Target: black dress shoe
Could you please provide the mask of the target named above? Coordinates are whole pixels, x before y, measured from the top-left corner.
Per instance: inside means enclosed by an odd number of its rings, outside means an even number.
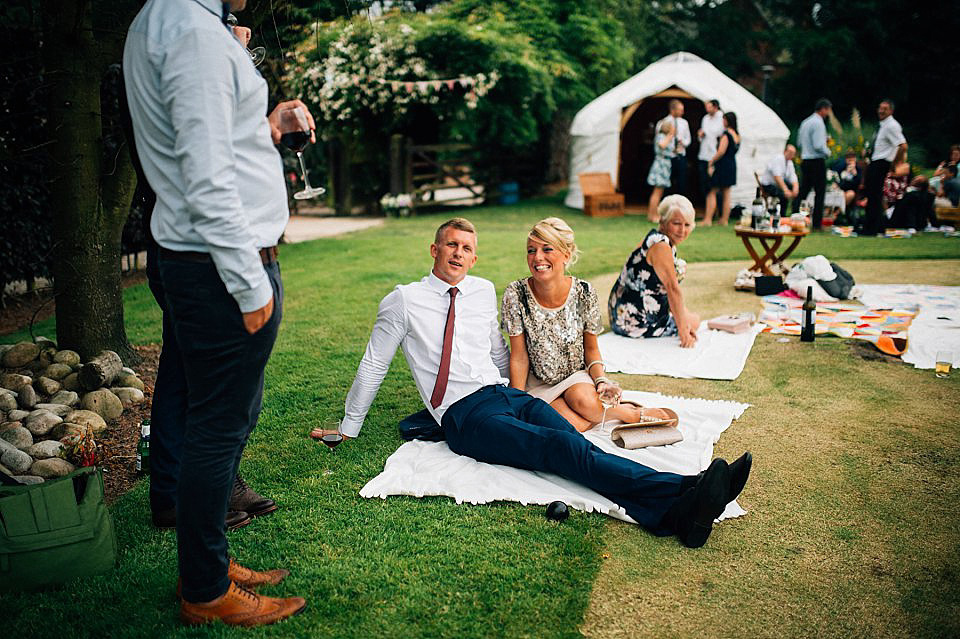
[[[697,548],[704,545],[712,531],[713,522],[723,511],[729,501],[730,472],[728,464],[723,459],[715,459],[699,478],[697,484],[678,498],[665,517],[666,521],[672,526],[677,536],[684,545],[691,548]]]
[[[248,486],[244,480],[238,475],[235,479],[228,507],[232,510],[245,511],[251,517],[263,516],[276,510],[278,507],[274,500],[261,496]]]
[[[729,489],[729,498],[731,502],[741,493],[746,483],[750,473],[752,465],[752,454],[748,451],[736,460],[729,464],[730,482]]]
[[[152,512],[152,523],[156,528],[165,530],[176,528],[176,508],[172,508],[164,510]],[[225,522],[227,530],[234,530],[245,526],[251,522],[251,518],[248,512],[228,510],[225,517]]]

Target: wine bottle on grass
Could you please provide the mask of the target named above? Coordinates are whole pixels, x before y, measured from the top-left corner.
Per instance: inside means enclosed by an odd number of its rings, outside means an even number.
[[[801,333],[800,340],[806,342],[813,342],[815,338],[816,305],[812,297],[812,286],[808,286],[806,298],[802,306]]]

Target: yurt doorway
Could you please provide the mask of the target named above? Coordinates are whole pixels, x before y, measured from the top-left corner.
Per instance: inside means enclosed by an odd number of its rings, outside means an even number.
[[[651,189],[646,180],[653,158],[653,143],[656,123],[668,114],[670,100],[679,98],[684,104],[684,117],[690,125],[692,142],[686,153],[687,166],[685,195],[700,207],[703,203],[700,188],[697,161],[699,142],[697,135],[701,120],[706,111],[702,101],[675,87],[643,99],[625,108],[621,117],[620,151],[618,181],[618,190],[624,194],[628,206],[645,210]],[[674,191],[670,188],[665,194]]]

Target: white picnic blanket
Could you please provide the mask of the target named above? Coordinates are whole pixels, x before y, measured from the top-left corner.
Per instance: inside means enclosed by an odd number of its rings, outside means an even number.
[[[697,331],[698,341],[693,348],[681,348],[679,337],[639,338],[629,338],[609,332],[599,336],[598,341],[607,372],[619,372],[631,374],[661,375],[679,378],[695,378],[733,380],[742,372],[757,334],[762,331],[762,325],[755,324],[751,330],[736,334],[708,329],[704,320]]]
[[[571,507],[587,512],[598,512],[632,523],[636,523],[620,506],[594,491],[556,475],[485,463],[453,453],[445,442],[412,441],[403,444],[387,459],[384,470],[361,489],[360,496],[367,498],[385,498],[392,495],[453,497],[458,503],[482,504],[497,501],[515,501],[524,504],[547,504],[558,499]],[[596,428],[583,434],[604,450],[636,461],[658,470],[690,475],[698,473],[709,465],[713,455],[713,446],[720,436],[750,405],[743,403],[667,396],[639,391],[624,391],[623,398],[651,406],[671,408],[677,412],[684,440],[673,445],[629,451],[616,447],[609,438],[609,429]],[[733,500],[719,519],[742,516],[746,512]]]
[[[922,369],[935,369],[936,354],[940,351],[952,352],[953,367],[960,366],[960,287],[920,285],[862,285],[859,300],[868,308],[918,308],[918,313],[907,329],[907,350],[901,357],[903,361]]]

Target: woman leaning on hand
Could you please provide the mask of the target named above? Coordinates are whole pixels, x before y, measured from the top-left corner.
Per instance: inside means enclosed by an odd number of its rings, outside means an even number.
[[[602,328],[598,299],[592,286],[587,282],[567,274],[566,270],[579,256],[572,229],[560,218],[552,217],[539,221],[528,234],[526,246],[530,277],[511,282],[504,291],[501,312],[502,324],[510,339],[510,385],[547,402],[580,432],[587,430],[602,420],[603,412],[598,393],[609,381],[605,376],[597,340]],[[666,417],[657,409],[644,409],[635,404],[622,403],[608,410],[607,418],[632,423],[642,421],[643,417]]]
[[[608,302],[611,328],[617,334],[629,337],[646,338],[678,335],[682,348],[695,346],[700,318],[686,308],[679,284],[686,270],[686,262],[677,256],[677,246],[687,238],[694,228],[694,208],[690,201],[682,195],[671,195],[662,200],[659,207],[660,226],[651,230],[629,257],[611,291]]]

